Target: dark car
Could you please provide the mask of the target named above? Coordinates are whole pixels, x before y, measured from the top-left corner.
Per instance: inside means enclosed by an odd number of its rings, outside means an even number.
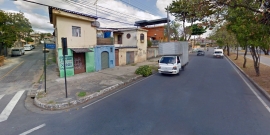
[[[197,52],[197,56],[204,56],[205,52],[201,50],[198,50]]]

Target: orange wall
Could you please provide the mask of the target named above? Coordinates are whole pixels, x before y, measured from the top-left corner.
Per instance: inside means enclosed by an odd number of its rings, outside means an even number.
[[[156,37],[156,41],[157,40],[162,41],[167,41],[167,38],[164,37],[164,26],[160,26],[158,27],[152,27],[148,28],[144,27],[143,29],[144,29],[148,30],[147,34],[147,38],[148,40],[152,37]],[[156,33],[156,36],[155,35]]]

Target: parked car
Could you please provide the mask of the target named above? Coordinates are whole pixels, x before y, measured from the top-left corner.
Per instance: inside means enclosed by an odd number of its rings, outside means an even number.
[[[35,46],[33,45],[31,45],[32,49],[35,49]]]
[[[11,49],[11,54],[12,58],[14,56],[20,56],[25,54],[25,51],[23,47],[19,48],[15,48]]]
[[[205,52],[201,50],[198,50],[197,52],[197,56],[204,56],[205,54]]]
[[[30,44],[26,44],[25,46],[24,44],[24,50],[27,51],[31,51],[32,50],[32,46]]]

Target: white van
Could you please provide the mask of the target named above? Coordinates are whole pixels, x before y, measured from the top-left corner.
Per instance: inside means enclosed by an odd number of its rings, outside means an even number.
[[[33,50],[32,49],[32,46],[30,44],[26,44],[25,46],[24,44],[24,50],[29,51]]]
[[[22,48],[12,48],[11,50],[11,54],[12,58],[14,56],[20,56],[25,54],[25,52],[24,48],[20,47]]]
[[[213,57],[219,58],[223,58],[224,57],[223,50],[224,49],[215,49],[213,55]]]

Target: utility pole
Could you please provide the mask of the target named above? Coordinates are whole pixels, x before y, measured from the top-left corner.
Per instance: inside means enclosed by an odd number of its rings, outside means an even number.
[[[170,42],[170,29],[169,18],[169,14],[168,5],[167,8],[167,32],[168,38],[168,42]]]
[[[94,3],[95,6],[96,4],[96,18],[97,16],[97,4],[98,0],[96,0]]]

